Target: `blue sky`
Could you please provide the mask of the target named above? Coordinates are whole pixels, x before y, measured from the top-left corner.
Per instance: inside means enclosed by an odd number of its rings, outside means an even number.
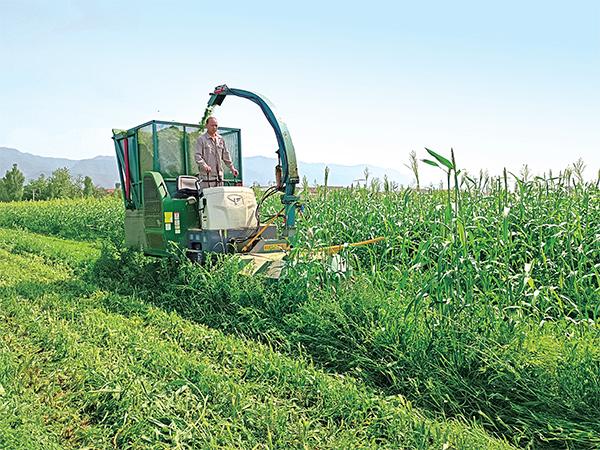
[[[127,128],[152,119],[198,122],[212,88],[221,83],[262,93],[272,100],[289,126],[300,161],[347,164],[371,164],[403,170],[412,149],[425,158],[424,146],[446,154],[453,146],[460,166],[474,173],[482,169],[499,174],[504,166],[516,171],[525,163],[538,174],[548,169],[560,170],[581,156],[587,164],[587,177],[594,177],[600,167],[600,3],[591,1],[415,2],[185,2],[144,2],[0,1],[0,145],[36,154],[77,159],[112,154],[111,128]],[[216,113],[222,125],[242,128],[245,155],[274,155],[275,139],[255,105],[240,99],[228,99]],[[423,168],[425,180],[438,179],[434,169]]]

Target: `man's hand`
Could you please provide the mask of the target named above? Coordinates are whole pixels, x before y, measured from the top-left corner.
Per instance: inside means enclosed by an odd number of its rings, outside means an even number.
[[[232,173],[234,177],[237,177],[239,173],[237,169],[236,168],[232,168]]]
[[[204,171],[208,174],[210,174],[211,170],[211,167],[209,165],[205,164],[204,163],[203,169],[204,167]]]

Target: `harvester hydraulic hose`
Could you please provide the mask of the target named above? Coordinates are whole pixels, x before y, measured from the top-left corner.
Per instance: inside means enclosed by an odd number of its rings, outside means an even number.
[[[252,239],[242,248],[242,252],[246,252],[251,246],[262,234],[268,227],[270,225],[274,222],[277,217],[281,216],[285,208],[284,206],[276,215],[275,215],[260,229],[258,233],[254,235]]]
[[[355,247],[367,245],[381,241],[385,239],[385,237],[377,237],[363,241],[347,244],[343,244],[326,247],[316,249],[315,252],[325,252],[329,254],[334,254],[340,252],[343,248],[350,247]]]

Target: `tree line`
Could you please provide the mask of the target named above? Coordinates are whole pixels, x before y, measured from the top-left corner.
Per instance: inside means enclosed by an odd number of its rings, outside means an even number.
[[[94,185],[90,176],[78,176],[74,177],[66,167],[57,169],[47,178],[43,173],[37,178],[25,183],[25,177],[16,164],[13,164],[13,167],[6,172],[3,178],[0,179],[0,201],[45,200],[59,198],[96,197],[107,195],[110,192],[101,187]]]

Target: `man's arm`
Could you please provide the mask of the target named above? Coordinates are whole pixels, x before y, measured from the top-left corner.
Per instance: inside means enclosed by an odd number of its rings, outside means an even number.
[[[210,166],[206,163],[203,157],[204,152],[203,151],[203,142],[201,138],[199,138],[196,143],[195,156],[195,161],[197,164],[199,168],[203,168],[208,174],[211,170]]]
[[[231,158],[230,152],[229,152],[225,143],[225,142],[223,138],[222,143],[223,147],[222,158],[225,163],[230,169],[234,176],[234,177],[238,177],[238,172],[236,168],[235,168]]]

